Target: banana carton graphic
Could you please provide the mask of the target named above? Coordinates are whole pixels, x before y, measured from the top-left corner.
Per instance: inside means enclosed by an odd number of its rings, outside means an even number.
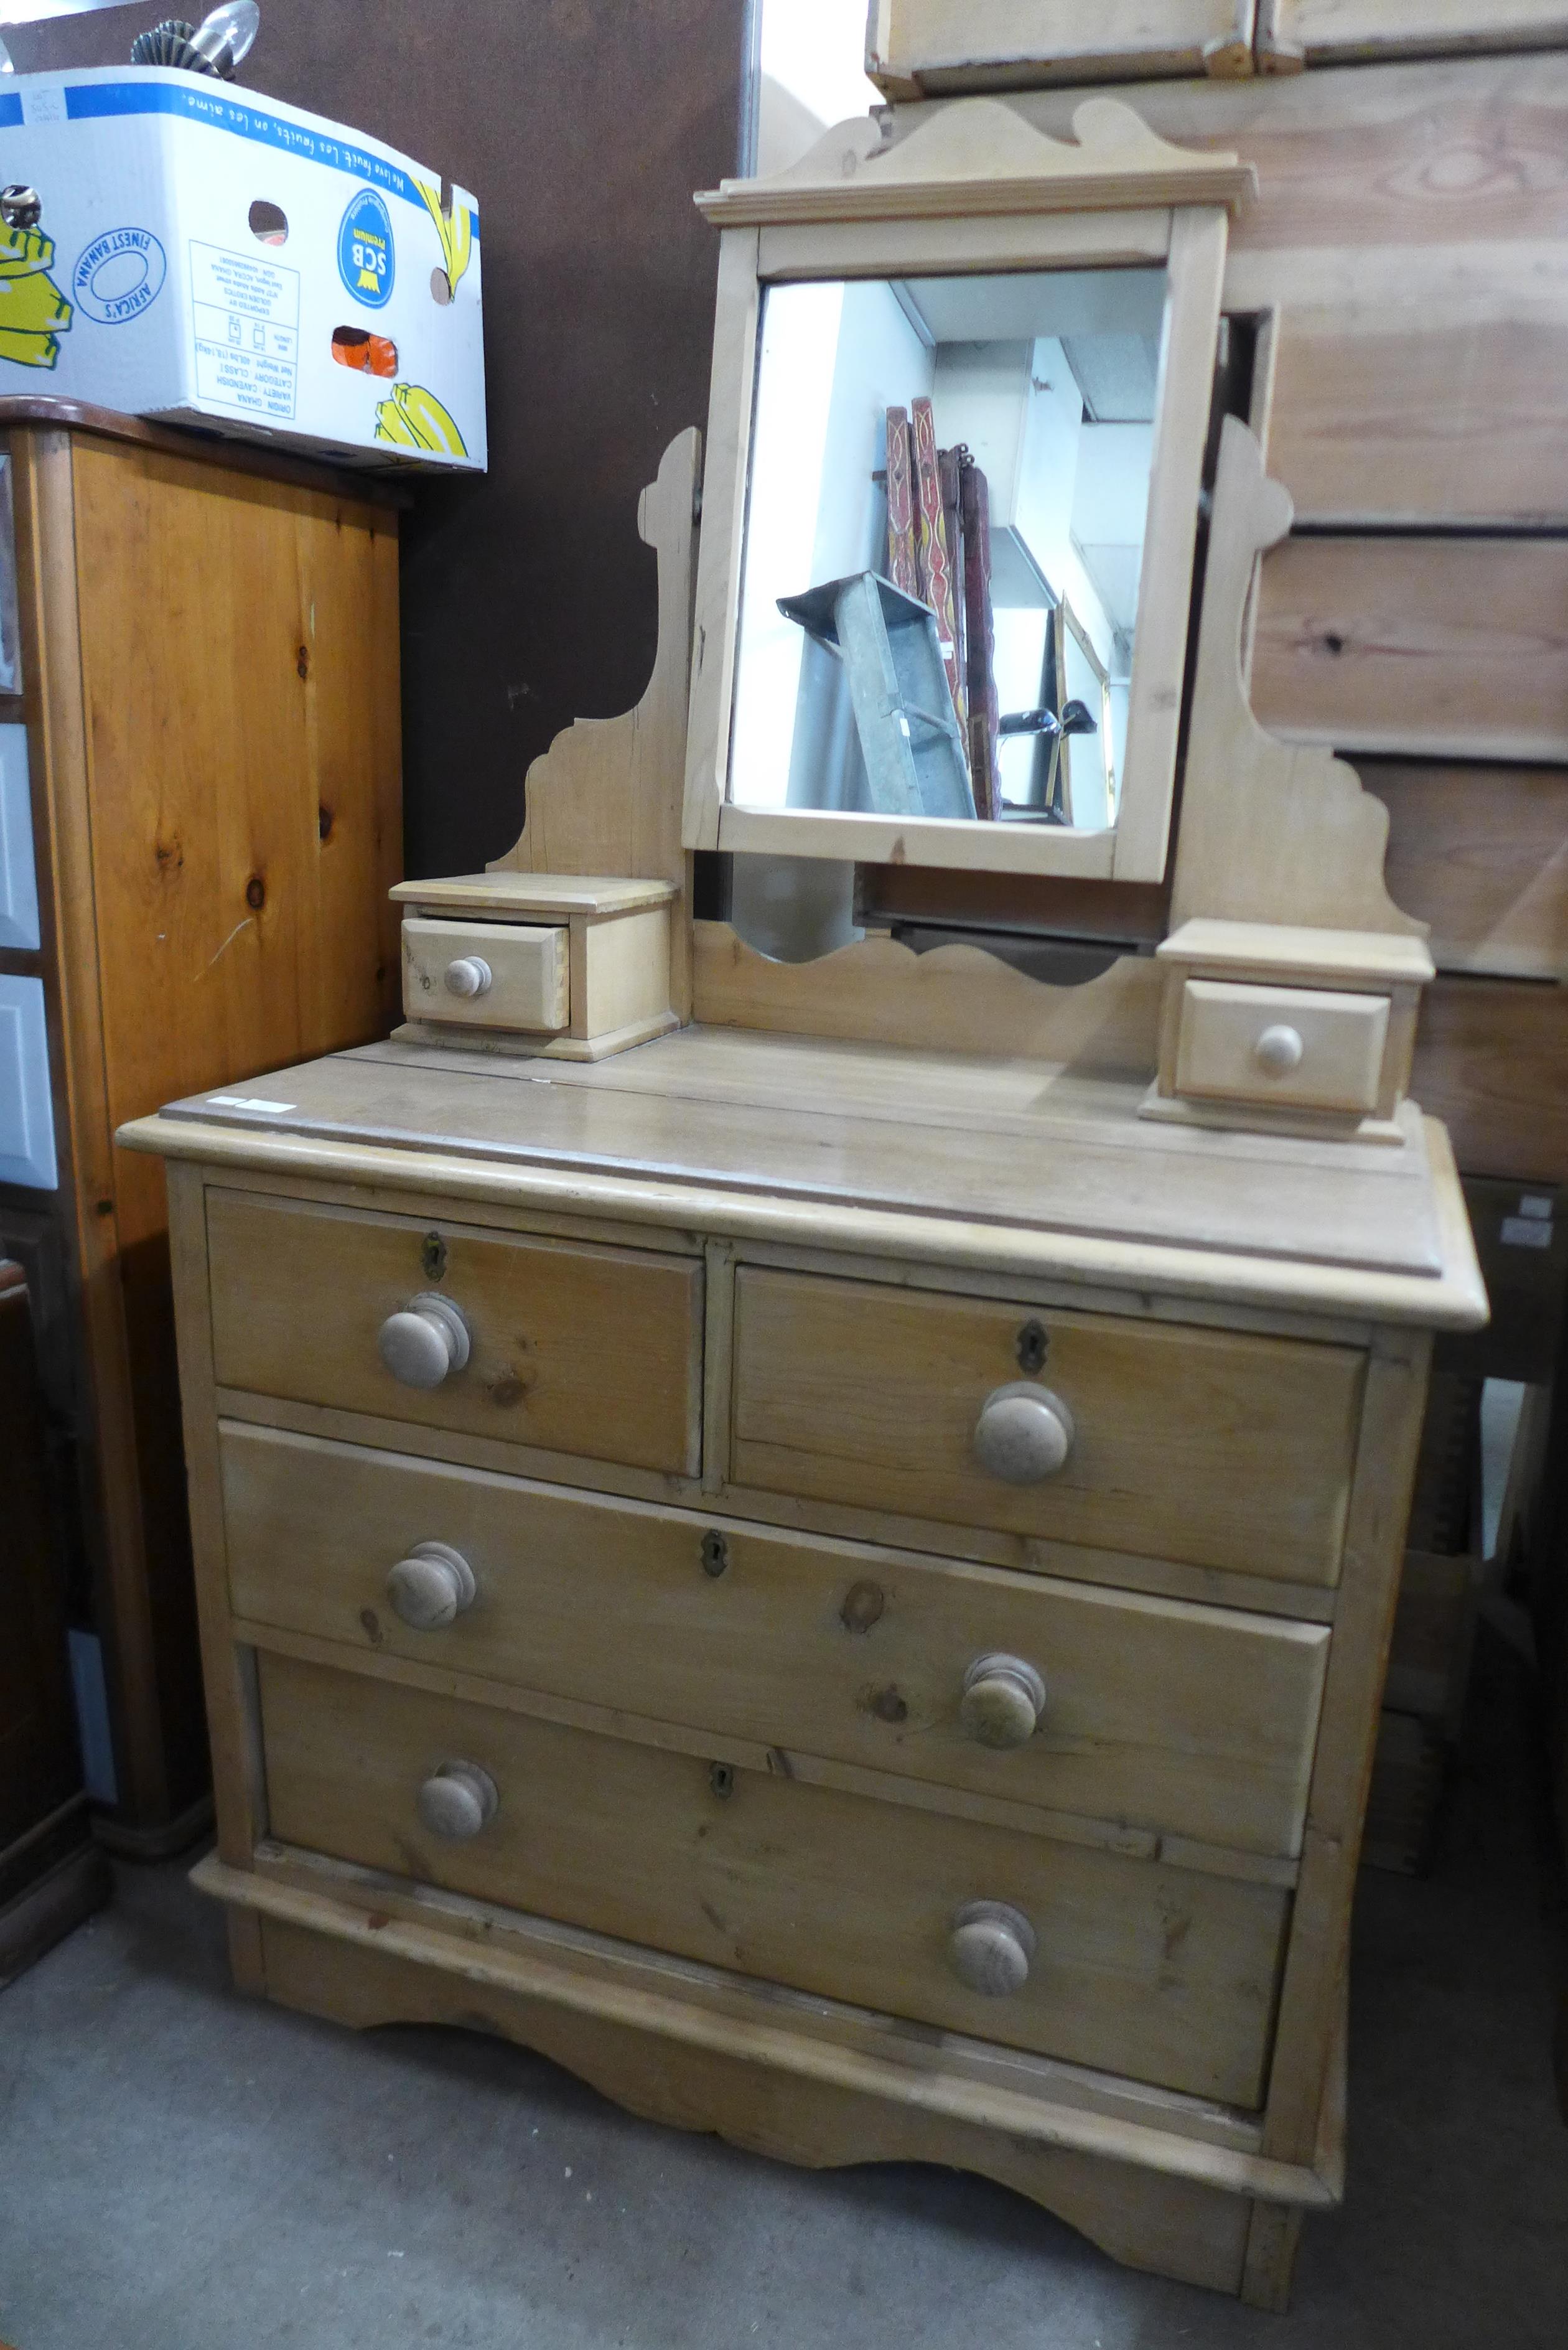
[[[74,311],[48,274],[55,260],[55,244],[38,227],[42,209],[33,191],[21,185],[8,185],[0,195],[0,358],[22,366],[53,369],[59,357],[60,338],[70,328]]]
[[[383,466],[483,469],[486,450],[479,218],[474,198],[431,170],[346,128],[209,78],[154,67],[8,78],[0,86],[0,393],[47,372],[51,392],[135,414],[175,420]]]

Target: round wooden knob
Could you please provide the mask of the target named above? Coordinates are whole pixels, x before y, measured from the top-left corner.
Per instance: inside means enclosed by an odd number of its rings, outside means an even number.
[[[1265,1028],[1259,1036],[1253,1048],[1253,1059],[1260,1070],[1270,1076],[1284,1076],[1297,1069],[1303,1061],[1304,1049],[1303,1038],[1297,1029],[1281,1023]]]
[[[488,993],[493,986],[493,972],[487,962],[480,956],[455,959],[449,963],[444,973],[444,984],[449,993],[459,998],[473,998]]]
[[[402,1384],[427,1391],[440,1386],[451,1371],[462,1369],[470,1357],[470,1336],[464,1315],[449,1299],[432,1292],[417,1295],[405,1309],[389,1316],[379,1330],[378,1346],[380,1360],[389,1372]]]
[[[472,1570],[460,1553],[441,1543],[431,1541],[418,1544],[390,1569],[386,1585],[388,1597],[398,1617],[413,1630],[425,1631],[444,1627],[473,1603],[477,1586]]]
[[[1005,1654],[989,1654],[977,1659],[967,1670],[960,1704],[960,1721],[967,1735],[977,1742],[997,1750],[1013,1749],[1025,1745],[1036,1731],[1045,1705],[1045,1686],[1040,1672],[1023,1659]]]
[[[1015,1382],[995,1389],[983,1405],[974,1432],[974,1451],[983,1469],[1001,1481],[1018,1485],[1035,1483],[1058,1472],[1067,1461],[1076,1433],[1072,1412],[1064,1401],[1051,1390],[1032,1382]]]
[[[949,1936],[949,1960],[954,1972],[967,1988],[983,1996],[998,1998],[1014,1995],[1027,1982],[1037,1948],[1035,1932],[1028,1918],[1010,1905],[979,1899],[961,1906],[953,1915]]]
[[[415,1803],[420,1822],[428,1832],[448,1841],[463,1841],[478,1835],[495,1816],[500,1798],[494,1781],[481,1766],[460,1760],[443,1763],[421,1784]]]

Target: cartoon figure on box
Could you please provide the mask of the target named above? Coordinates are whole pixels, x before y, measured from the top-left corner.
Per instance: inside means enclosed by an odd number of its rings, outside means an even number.
[[[69,331],[75,312],[48,275],[56,255],[53,241],[41,232],[42,201],[32,189],[14,184],[0,191],[0,358],[21,365],[53,369],[59,357],[59,337]]]
[[[424,387],[398,381],[376,410],[375,435],[378,439],[401,446],[460,455],[468,453],[460,428],[444,405]],[[449,305],[469,263],[472,248],[472,222],[468,208],[454,201],[451,213],[443,211],[439,189],[415,182],[441,240],[441,264],[431,274],[431,296],[442,307]],[[370,359],[368,371],[380,372]],[[372,347],[378,338],[367,338]]]

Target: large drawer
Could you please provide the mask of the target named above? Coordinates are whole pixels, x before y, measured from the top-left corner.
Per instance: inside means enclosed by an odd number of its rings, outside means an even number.
[[[1329,1637],[1325,1628],[752,1528],[229,1423],[221,1435],[231,1598],[238,1617],[763,1745],[1271,1856],[1298,1853]],[[447,1545],[473,1576],[473,1598],[449,1620],[415,1629],[398,1609],[424,1618],[457,1591],[449,1562],[400,1564],[426,1543]],[[1042,1677],[1044,1708],[1031,1736],[1027,1697],[1001,1659],[1019,1660]],[[976,1742],[980,1733],[1021,1738],[1006,1748]]]
[[[1362,1391],[1363,1357],[1349,1347],[1077,1313],[743,1267],[737,1274],[731,1472],[735,1486],[793,1494],[1299,1582],[1331,1585],[1337,1579]],[[976,1437],[988,1401],[1008,1386],[1041,1389],[1068,1406],[1072,1436],[1064,1464],[1033,1482],[1010,1482],[982,1465]]]
[[[662,1471],[693,1475],[700,1467],[702,1270],[693,1259],[473,1232],[237,1192],[211,1189],[208,1202],[215,1376],[220,1386]],[[429,1387],[407,1385],[381,1358],[386,1324],[421,1306],[429,1323],[431,1296],[458,1307],[469,1335],[469,1353]]]
[[[258,1658],[270,1831],[287,1843],[828,1996],[1249,2107],[1260,2104],[1288,1896],[1272,1887],[1210,1877],[982,1825],[751,1771],[715,1771],[701,1761],[261,1653]],[[1004,1997],[971,1990],[954,1970],[954,1920],[973,1901],[1005,1904],[1028,1921],[1035,1944],[1026,1980]],[[462,1841],[425,1825],[439,1805]],[[483,1820],[480,1773],[499,1800]]]

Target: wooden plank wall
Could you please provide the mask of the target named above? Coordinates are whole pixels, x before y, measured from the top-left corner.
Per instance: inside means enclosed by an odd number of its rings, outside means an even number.
[[[1156,81],[1116,88],[1166,137],[1238,151],[1259,167],[1260,198],[1233,226],[1224,298],[1231,312],[1278,314],[1269,464],[1296,500],[1297,530],[1263,565],[1253,678],[1258,714],[1273,729],[1344,750],[1390,808],[1389,875],[1397,901],[1430,924],[1439,978],[1422,1016],[1415,1092],[1448,1121],[1467,1173],[1568,1181],[1568,52],[1342,67],[1238,82]],[[1010,99],[1042,127],[1063,136],[1083,92],[1046,90]]]
[[[1568,45],[1568,6],[1563,0],[870,0],[866,70],[892,100],[966,91],[1036,88],[1126,77],[1284,74],[1353,59],[1384,61],[1395,56],[1439,56]]]

